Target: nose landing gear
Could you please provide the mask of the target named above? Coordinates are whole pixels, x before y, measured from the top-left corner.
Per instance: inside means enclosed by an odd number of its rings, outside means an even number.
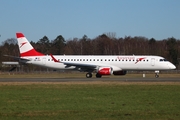
[[[159,71],[155,71],[155,77],[158,78],[159,78]]]

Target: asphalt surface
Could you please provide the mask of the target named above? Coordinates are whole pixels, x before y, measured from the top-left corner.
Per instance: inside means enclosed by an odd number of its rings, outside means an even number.
[[[0,78],[0,82],[88,82],[101,81],[108,82],[112,81],[119,82],[180,82],[180,78],[105,78],[101,77],[103,78]]]

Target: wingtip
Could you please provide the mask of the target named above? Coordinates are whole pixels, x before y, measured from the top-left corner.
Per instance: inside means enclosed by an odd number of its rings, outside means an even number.
[[[22,34],[24,33],[17,32],[16,35],[17,38],[26,37]]]

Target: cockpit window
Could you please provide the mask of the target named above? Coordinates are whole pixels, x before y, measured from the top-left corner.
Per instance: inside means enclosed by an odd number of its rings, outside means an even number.
[[[168,61],[165,59],[161,59],[158,61],[162,62],[163,61]]]

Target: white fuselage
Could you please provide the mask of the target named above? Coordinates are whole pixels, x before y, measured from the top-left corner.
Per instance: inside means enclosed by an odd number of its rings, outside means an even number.
[[[90,65],[88,66],[94,65],[92,66],[110,67],[114,70],[112,71],[129,70],[166,70],[175,69],[175,66],[171,63],[163,58],[164,57],[156,56],[134,56],[136,55],[131,56],[127,56],[113,55],[114,56],[108,55],[84,55],[54,55],[55,58],[60,61],[60,63],[54,62],[50,55],[46,55],[48,56],[35,56],[21,57],[30,60],[25,63],[28,63],[45,67],[56,69],[78,69],[78,67],[76,66],[70,65],[70,66],[63,63],[83,64]]]

